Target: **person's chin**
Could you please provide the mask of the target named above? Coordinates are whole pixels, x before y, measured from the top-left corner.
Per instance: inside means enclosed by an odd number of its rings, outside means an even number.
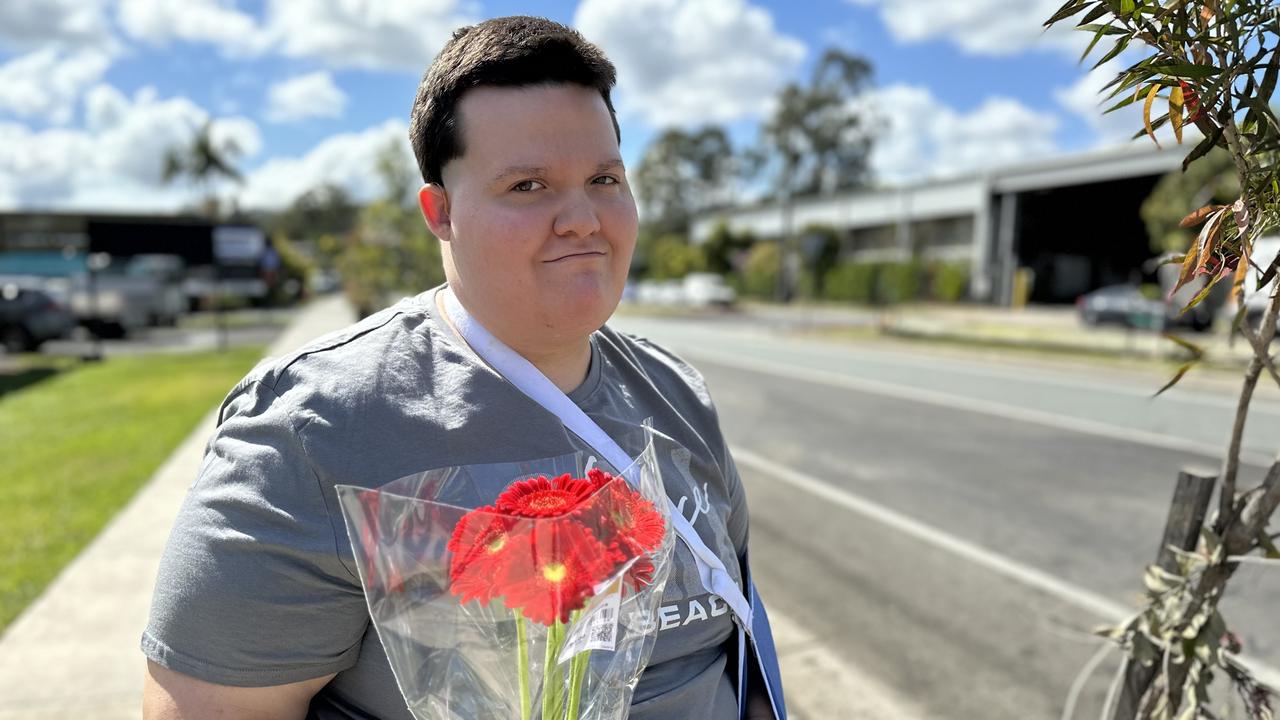
[[[559,297],[553,314],[558,317],[559,323],[567,329],[572,328],[584,334],[589,334],[605,323],[613,313],[621,299],[621,292],[600,285],[574,287]]]

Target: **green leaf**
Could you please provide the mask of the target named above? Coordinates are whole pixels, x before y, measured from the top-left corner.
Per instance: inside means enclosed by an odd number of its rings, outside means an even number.
[[[1182,165],[1183,173],[1187,168],[1191,163],[1207,154],[1217,143],[1223,134],[1223,127],[1217,127],[1211,135],[1205,137],[1184,159]]]
[[[1210,280],[1200,292],[1189,301],[1187,305],[1179,311],[1179,317],[1180,317],[1203,301],[1211,292],[1213,288],[1221,279],[1223,275],[1217,275]]]
[[[1110,107],[1104,110],[1102,114],[1107,114],[1128,106],[1135,103],[1139,96],[1131,95],[1126,95],[1125,99]]]
[[[1109,10],[1104,3],[1100,3],[1082,18],[1078,27],[1081,27],[1095,21],[1110,11]]]
[[[1257,123],[1265,120],[1273,129],[1280,130],[1280,126],[1272,109],[1269,105],[1256,96],[1240,100],[1242,104],[1250,108],[1250,112],[1246,118],[1256,118]]]
[[[1118,40],[1110,51],[1099,60],[1093,67],[1097,68],[1118,55],[1127,47],[1132,38],[1127,36]]]
[[[1181,365],[1170,380],[1152,395],[1154,399],[1175,386],[1194,366],[1198,364],[1198,360],[1185,363]]]
[[[1081,55],[1078,62],[1082,63],[1105,34],[1107,29],[1110,26],[1101,26],[1096,30],[1093,38]]]
[[[1089,24],[1080,26],[1076,29],[1092,32],[1100,32],[1105,35],[1112,35],[1127,34],[1130,32],[1123,27],[1110,24]]]
[[[1258,541],[1260,546],[1264,549],[1266,558],[1271,559],[1280,559],[1280,551],[1267,533],[1265,529],[1259,531]]]
[[[1193,79],[1201,79],[1210,77],[1220,74],[1221,70],[1215,66],[1181,63],[1173,64],[1153,64],[1151,67],[1154,71],[1163,75]]]
[[[1088,5],[1082,0],[1067,0],[1042,26],[1047,27],[1052,25],[1076,14],[1084,9]]]
[[[1174,343],[1191,353],[1195,359],[1199,359],[1204,356],[1205,352],[1203,348],[1181,337],[1166,332],[1162,334],[1164,338]]]
[[[1275,89],[1278,77],[1280,77],[1280,48],[1277,48],[1272,54],[1256,97],[1265,104],[1271,97]]]

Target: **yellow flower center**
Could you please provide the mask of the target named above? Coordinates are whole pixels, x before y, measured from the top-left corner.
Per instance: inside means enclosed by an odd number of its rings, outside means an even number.
[[[494,554],[498,552],[504,547],[506,540],[506,535],[502,534],[497,536],[486,545],[487,553]]]
[[[567,568],[564,564],[558,563],[549,563],[543,567],[542,572],[545,579],[552,583],[560,583],[567,575]]]

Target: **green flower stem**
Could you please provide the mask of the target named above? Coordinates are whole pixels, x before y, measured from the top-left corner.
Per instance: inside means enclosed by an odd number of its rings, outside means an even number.
[[[542,720],[560,720],[562,713],[562,690],[563,678],[558,667],[558,658],[563,642],[563,626],[558,619],[548,628],[544,663]]]
[[[571,674],[569,691],[567,720],[578,720],[579,707],[586,673],[589,665],[590,650],[586,650],[575,655],[571,662]]]
[[[520,697],[520,720],[532,720],[532,704],[530,688],[530,676],[529,645],[526,622],[522,614],[516,611],[516,624],[518,647],[518,677]]]

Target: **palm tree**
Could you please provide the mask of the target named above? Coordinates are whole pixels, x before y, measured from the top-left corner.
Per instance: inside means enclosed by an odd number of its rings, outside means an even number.
[[[217,200],[213,192],[213,183],[220,177],[228,178],[237,182],[243,182],[243,175],[234,167],[232,158],[241,154],[241,149],[235,141],[229,138],[219,144],[214,141],[211,131],[212,121],[206,120],[202,127],[196,130],[190,142],[184,146],[170,147],[165,156],[162,177],[165,183],[169,183],[180,177],[188,178],[203,196],[202,206],[205,213],[211,216],[217,214]]]

